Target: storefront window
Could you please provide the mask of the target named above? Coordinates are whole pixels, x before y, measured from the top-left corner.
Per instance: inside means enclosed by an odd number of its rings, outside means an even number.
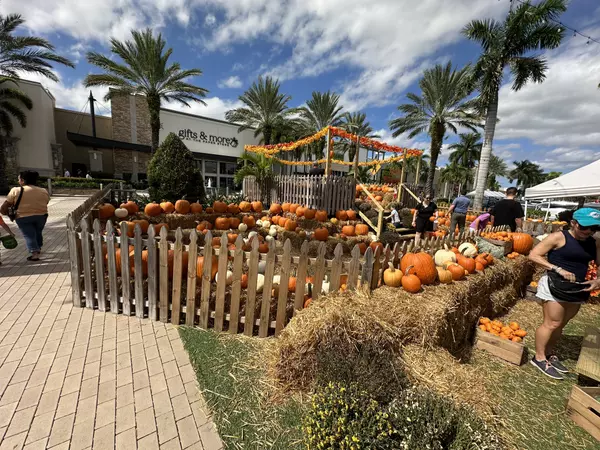
[[[220,174],[223,175],[234,175],[236,168],[237,164],[235,163],[221,162],[220,165]]]
[[[209,161],[205,160],[204,163],[204,172],[207,173],[212,173],[216,174],[218,166],[216,161]]]

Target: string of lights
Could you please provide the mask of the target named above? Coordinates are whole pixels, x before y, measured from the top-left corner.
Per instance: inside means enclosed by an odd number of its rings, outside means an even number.
[[[573,36],[580,36],[588,40],[587,41],[586,44],[595,43],[600,44],[600,40],[587,35],[580,32],[575,28],[568,25],[561,21],[555,20],[551,20],[558,25],[566,30],[569,30],[573,32]],[[519,3],[523,4],[530,3],[522,0],[509,0],[511,5],[511,9],[514,3]]]

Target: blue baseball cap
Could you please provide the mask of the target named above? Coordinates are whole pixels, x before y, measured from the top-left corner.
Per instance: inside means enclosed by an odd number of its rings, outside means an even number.
[[[592,208],[581,208],[574,212],[573,217],[579,224],[586,227],[591,226],[600,226],[600,211]]]

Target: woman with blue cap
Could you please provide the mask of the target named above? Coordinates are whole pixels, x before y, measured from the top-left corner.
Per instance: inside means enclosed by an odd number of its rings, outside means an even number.
[[[561,362],[555,352],[555,347],[567,323],[576,315],[580,308],[589,298],[591,291],[600,289],[600,279],[585,281],[589,264],[592,260],[600,264],[600,242],[592,236],[600,229],[600,211],[590,208],[583,208],[575,211],[570,222],[570,229],[556,232],[549,235],[530,252],[529,259],[546,269],[547,273],[539,280],[537,294],[543,306],[543,324],[536,330],[535,341],[536,353],[530,362],[549,377],[560,380],[568,370]]]

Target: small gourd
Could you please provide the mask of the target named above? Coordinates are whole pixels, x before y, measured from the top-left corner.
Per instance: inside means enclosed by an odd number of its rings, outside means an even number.
[[[241,232],[246,232],[248,228],[248,226],[244,223],[240,223],[238,226],[238,230]]]
[[[418,293],[421,289],[421,281],[418,276],[409,272],[415,267],[409,266],[406,270],[404,275],[401,281],[403,289],[411,293]]]
[[[400,287],[402,284],[402,271],[395,269],[392,263],[388,261],[389,268],[385,270],[383,276],[384,282],[387,286],[396,287]]]
[[[462,244],[458,247],[459,254],[460,253],[467,257],[474,257],[476,256],[478,252],[477,248],[474,244],[467,242],[466,242]]]
[[[262,227],[263,225],[263,224],[262,220],[258,220],[256,223],[256,224],[258,227]]]
[[[453,282],[453,274],[449,270],[445,269],[442,267],[437,267],[438,277],[439,281],[443,284],[449,284]]]
[[[228,285],[232,283],[233,273],[232,271],[228,270],[226,272],[226,284]],[[218,282],[219,280],[219,274],[217,271],[215,281]]]
[[[274,225],[270,227],[269,232],[269,236],[275,237],[277,234],[277,229]]]

